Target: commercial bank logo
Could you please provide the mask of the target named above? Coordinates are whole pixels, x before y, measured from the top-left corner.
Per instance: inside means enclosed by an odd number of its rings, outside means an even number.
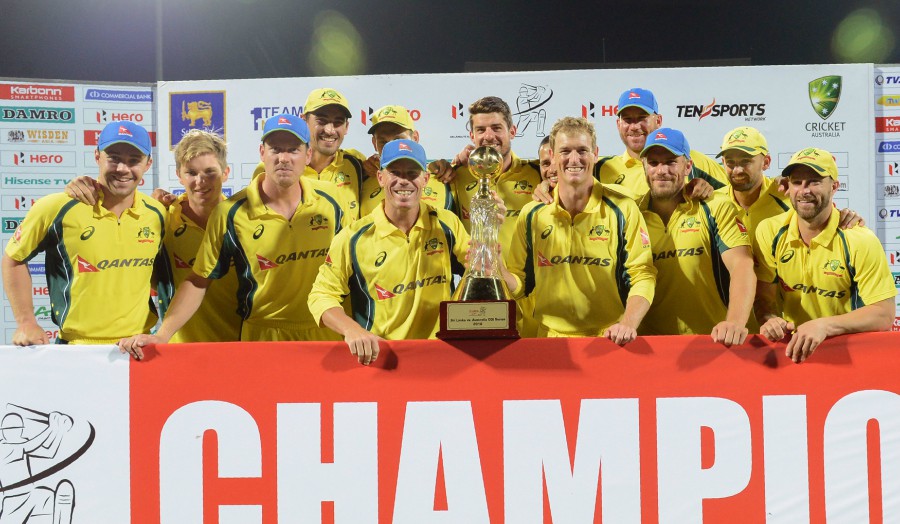
[[[705,118],[734,117],[741,117],[746,121],[761,121],[765,120],[766,104],[757,102],[747,103],[718,103],[716,98],[713,98],[712,102],[704,105],[676,105],[678,118],[696,118],[701,121]]]
[[[34,100],[43,101],[66,102],[74,102],[74,86],[22,84],[0,84],[0,99],[11,100],[29,101]]]
[[[813,80],[808,83],[808,92],[809,100],[816,114],[823,120],[827,120],[833,113],[839,103],[842,89],[842,77],[837,75],[828,75]]]
[[[153,103],[153,91],[116,90],[114,89],[104,89],[90,88],[85,90],[84,101],[129,102]]]
[[[880,153],[896,153],[900,152],[900,141],[880,141],[877,150]]]
[[[0,106],[0,122],[14,122],[18,123],[27,122],[52,123],[66,123],[70,124],[75,122],[74,111],[70,108],[57,108],[24,106]]]
[[[191,130],[200,129],[226,137],[225,123],[226,119],[225,91],[214,91],[210,92],[192,92],[170,93],[170,148],[174,148],[184,135]]]
[[[265,122],[270,117],[281,114],[290,114],[297,117],[301,117],[303,113],[303,106],[260,106],[251,108],[249,112],[253,119],[253,131],[260,131],[264,128]]]

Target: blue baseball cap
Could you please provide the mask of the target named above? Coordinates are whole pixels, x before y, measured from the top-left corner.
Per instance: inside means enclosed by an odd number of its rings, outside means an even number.
[[[130,121],[116,121],[106,125],[98,136],[97,146],[100,151],[104,151],[112,145],[119,143],[123,143],[131,145],[145,155],[150,156],[152,147],[150,136],[146,129],[141,126]]]
[[[427,160],[425,151],[423,147],[415,141],[407,139],[396,139],[384,145],[381,155],[381,167],[386,168],[395,161],[403,158],[407,158],[413,161],[420,166],[422,170],[426,170]]]
[[[658,105],[655,97],[651,91],[644,89],[635,87],[624,92],[619,96],[617,115],[621,113],[625,108],[632,107],[640,108],[649,114],[658,114]]]
[[[273,116],[266,120],[263,133],[261,140],[264,142],[267,136],[276,131],[285,131],[292,134],[301,140],[304,144],[308,144],[310,139],[310,134],[308,126],[304,120],[294,115],[284,113]]]
[[[683,133],[677,130],[670,128],[660,128],[648,135],[645,146],[641,152],[641,157],[645,156],[647,152],[651,147],[658,146],[663,147],[678,156],[683,156],[690,160],[690,147]]]

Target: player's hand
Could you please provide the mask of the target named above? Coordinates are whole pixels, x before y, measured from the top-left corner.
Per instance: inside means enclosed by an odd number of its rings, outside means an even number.
[[[856,226],[865,226],[865,220],[852,209],[846,208],[841,210],[840,211],[840,216],[839,229],[850,229]]]
[[[453,163],[443,159],[439,159],[431,162],[427,166],[426,170],[428,173],[429,177],[436,177],[441,183],[449,183],[455,178],[456,174]]]
[[[49,338],[45,330],[35,321],[22,325],[18,326],[13,335],[12,340],[13,345],[21,346],[42,345],[49,344]]]
[[[779,176],[775,180],[778,186],[778,190],[785,196],[789,196],[789,177]]]
[[[552,192],[555,184],[547,180],[543,180],[540,184],[537,185],[532,195],[533,200],[547,204],[551,204],[553,201],[553,196]]]
[[[820,318],[801,324],[797,329],[787,346],[785,351],[785,355],[796,363],[801,363],[808,359],[813,353],[819,344],[827,338],[828,318]]]
[[[173,204],[177,200],[177,196],[161,188],[156,188],[151,192],[151,197],[156,200],[162,204],[167,208]]]
[[[686,183],[686,193],[692,201],[705,200],[712,196],[714,189],[710,183],[701,178],[695,178]]]
[[[711,332],[711,336],[714,343],[720,343],[727,347],[743,344],[748,336],[748,330],[746,326],[742,326],[737,323],[725,320],[719,323],[715,326]]]
[[[508,209],[505,203],[495,190],[491,190],[491,195],[493,199],[497,209],[497,215],[498,223],[501,224],[504,222],[508,211]]]
[[[783,339],[794,330],[794,324],[787,321],[780,317],[770,317],[760,328],[760,334],[764,336],[771,341],[778,341]]]
[[[456,156],[451,164],[458,166],[459,165],[467,165],[471,152],[475,150],[475,146],[472,144],[467,144]]]
[[[385,340],[358,326],[354,326],[349,333],[345,334],[344,340],[349,347],[351,354],[357,357],[359,363],[365,365],[375,362],[380,352],[379,341]]]
[[[143,348],[150,345],[166,343],[168,341],[154,335],[144,334],[140,334],[130,337],[121,339],[117,344],[121,353],[127,353],[140,362],[144,357]]]
[[[366,176],[371,178],[375,178],[380,167],[380,155],[376,153],[367,158],[363,163],[363,171]]]
[[[604,337],[609,339],[617,345],[622,346],[634,340],[637,336],[636,329],[620,322],[615,324],[614,324],[607,329],[603,335]]]
[[[100,183],[88,176],[79,176],[70,181],[65,187],[64,191],[69,197],[85,204],[93,206],[97,203],[100,191]]]

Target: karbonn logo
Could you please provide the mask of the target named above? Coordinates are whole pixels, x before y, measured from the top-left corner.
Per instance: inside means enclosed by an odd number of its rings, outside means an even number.
[[[678,112],[677,116],[681,118],[692,118],[696,117],[701,120],[707,117],[713,118],[726,116],[735,117],[760,117],[766,114],[766,103],[717,104],[715,97],[711,103],[704,105],[680,105],[676,106]]]
[[[891,133],[900,132],[900,117],[876,117],[875,122],[875,130],[879,133]]]
[[[306,259],[310,258],[323,257],[327,256],[328,250],[327,248],[323,249],[316,249],[294,252],[278,255],[274,261],[278,264],[282,264],[290,261],[294,261],[300,259]]]
[[[6,84],[0,86],[0,98],[12,100],[32,100],[55,101],[74,101],[74,86],[68,86],[30,85],[24,84]]]

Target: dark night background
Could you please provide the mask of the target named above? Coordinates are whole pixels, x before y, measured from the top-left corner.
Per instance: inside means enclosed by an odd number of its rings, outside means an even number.
[[[4,0],[0,20],[1,77],[116,82],[153,82],[157,80],[157,19],[162,11],[163,80],[287,77],[348,74],[442,73],[480,70],[633,67],[667,65],[758,65],[858,62],[900,63],[900,1],[826,0],[815,2],[714,2],[709,0],[593,2],[432,1],[144,0]],[[872,22],[873,12],[887,31],[876,32],[867,48],[850,56],[834,52],[831,41],[841,21],[861,8],[868,17],[844,31],[854,39],[879,24]],[[309,56],[316,48],[327,56],[357,58],[335,69],[312,65]]]

